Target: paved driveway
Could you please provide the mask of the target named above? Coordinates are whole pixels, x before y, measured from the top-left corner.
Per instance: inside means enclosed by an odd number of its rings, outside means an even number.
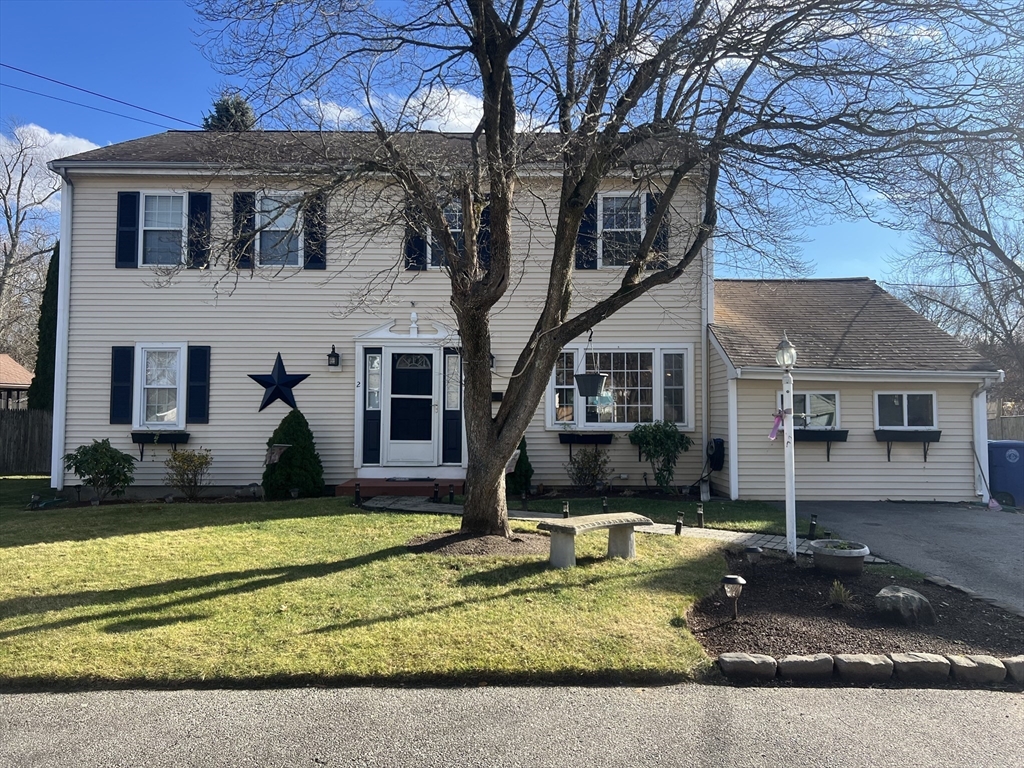
[[[800,517],[818,516],[818,531],[829,529],[845,538],[864,543],[877,555],[930,575],[936,575],[1013,606],[1024,614],[1024,515],[1006,511],[994,512],[976,505],[881,502],[834,502],[798,502],[797,511]]]

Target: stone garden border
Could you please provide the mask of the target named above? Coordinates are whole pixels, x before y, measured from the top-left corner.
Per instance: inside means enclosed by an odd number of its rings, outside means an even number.
[[[764,654],[726,653],[718,657],[718,667],[726,678],[739,682],[768,682],[778,679],[800,683],[847,683],[857,685],[879,685],[892,681],[911,686],[930,686],[954,683],[973,686],[993,686],[1008,683],[1015,687],[1024,686],[1024,655],[1000,659],[989,655],[943,655],[928,653],[859,654],[837,654],[789,655],[778,659]]]

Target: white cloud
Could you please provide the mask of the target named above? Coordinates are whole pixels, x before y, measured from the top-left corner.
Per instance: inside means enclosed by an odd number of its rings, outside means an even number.
[[[79,137],[52,132],[35,124],[13,125],[8,133],[0,134],[0,154],[3,158],[6,169],[11,161],[17,160],[17,166],[11,169],[15,174],[24,175],[21,197],[24,202],[45,200],[60,185],[59,178],[46,168],[46,163],[52,160],[99,148],[97,144]],[[59,195],[55,195],[46,200],[45,207],[51,210],[59,208]],[[17,158],[19,147],[22,156]]]
[[[313,120],[324,128],[331,130],[362,128],[365,116],[361,110],[355,108],[342,105],[330,100],[312,99],[307,99],[300,100],[300,105]]]
[[[421,129],[445,132],[473,132],[482,118],[483,100],[463,89],[453,89],[433,88],[421,91],[409,99],[407,107],[414,114]]]

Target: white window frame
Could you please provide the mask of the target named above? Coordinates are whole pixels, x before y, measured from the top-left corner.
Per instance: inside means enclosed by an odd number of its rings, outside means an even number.
[[[138,247],[137,264],[139,268],[146,268],[157,269],[162,267],[166,268],[174,265],[144,263],[145,223],[145,203],[147,197],[176,197],[182,199],[182,211],[181,232],[182,236],[181,249],[181,260],[177,263],[184,264],[187,258],[188,236],[188,193],[171,191],[166,190],[139,190],[138,233]]]
[[[838,391],[822,390],[801,390],[793,392],[794,398],[801,396],[807,397],[812,395],[825,396],[833,396],[835,400],[836,413],[835,424],[832,426],[797,426],[796,421],[798,411],[794,402],[794,429],[817,430],[828,431],[837,429],[841,429],[841,409],[840,394]],[[782,391],[778,390],[776,399],[780,410],[782,407]]]
[[[437,264],[434,264],[433,229],[428,226],[426,232],[426,266],[427,270],[440,270],[444,268],[442,261],[444,257],[443,248],[438,249],[437,258]],[[451,210],[457,211],[458,215],[462,220],[463,227],[460,229],[452,230],[449,224],[449,228],[453,235],[457,233],[461,234],[464,239],[465,228],[465,224],[461,201],[455,201],[443,207],[442,212],[445,214],[447,222],[447,212]]]
[[[254,240],[254,247],[257,267],[268,269],[302,269],[305,263],[304,244],[304,213],[300,206],[303,199],[304,193],[292,190],[286,191],[268,190],[257,195],[256,204],[256,228]],[[294,231],[298,241],[297,263],[293,264],[264,264],[261,249],[261,235],[265,232],[290,232]],[[286,203],[295,208],[295,226],[284,228],[272,226],[277,221],[267,221],[266,216],[262,209],[263,201],[268,198]]]
[[[604,203],[607,198],[638,198],[639,202],[640,232],[641,243],[646,234],[647,192],[634,191],[632,192],[620,191],[599,192],[598,199],[597,222],[597,269],[623,269],[628,268],[628,264],[623,265],[613,264],[605,265],[603,260],[604,228]],[[609,230],[613,231],[633,231],[631,230]]]
[[[575,353],[574,361],[577,372],[581,372],[586,353],[620,352],[652,354],[653,400],[653,420],[659,421],[664,419],[664,354],[684,354],[684,385],[686,421],[675,425],[683,432],[694,432],[697,428],[695,414],[695,390],[694,343],[664,345],[596,344],[589,348],[584,344],[567,344],[562,351]],[[547,430],[569,431],[628,432],[636,426],[636,422],[602,423],[589,423],[585,419],[586,405],[577,388],[574,399],[574,417],[572,421],[555,421],[555,373],[552,369],[546,393],[545,421]]]
[[[187,342],[140,342],[135,345],[133,389],[133,429],[146,430],[183,430],[186,422],[187,372]],[[145,422],[145,355],[147,351],[176,351],[178,355],[176,420],[172,422]]]
[[[916,431],[927,431],[939,429],[938,422],[937,399],[937,391],[905,390],[878,390],[873,393],[874,429]],[[903,395],[903,426],[880,426],[879,419],[878,397],[885,395]],[[914,395],[929,395],[932,399],[932,424],[928,426],[908,426],[908,397]]]

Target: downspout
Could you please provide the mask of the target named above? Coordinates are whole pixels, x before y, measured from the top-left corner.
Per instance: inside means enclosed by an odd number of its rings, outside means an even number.
[[[710,245],[705,250],[702,273],[701,330],[701,356],[702,360],[701,371],[701,448],[707,445],[710,438],[709,431],[709,416],[710,360],[709,323],[713,322],[714,312],[713,261]]]
[[[59,491],[64,487],[64,470],[63,461],[66,432],[66,412],[69,327],[70,281],[72,250],[72,218],[74,185],[64,169],[53,169],[62,179],[61,199],[60,250],[54,382],[51,458],[51,487]]]
[[[1003,380],[1005,374],[1000,370],[998,377],[986,377],[982,379],[982,383],[972,394],[972,406],[974,426],[974,444],[973,449],[976,460],[976,495],[980,496],[983,503],[988,503],[990,499],[989,488],[987,409],[987,392],[994,384]]]

